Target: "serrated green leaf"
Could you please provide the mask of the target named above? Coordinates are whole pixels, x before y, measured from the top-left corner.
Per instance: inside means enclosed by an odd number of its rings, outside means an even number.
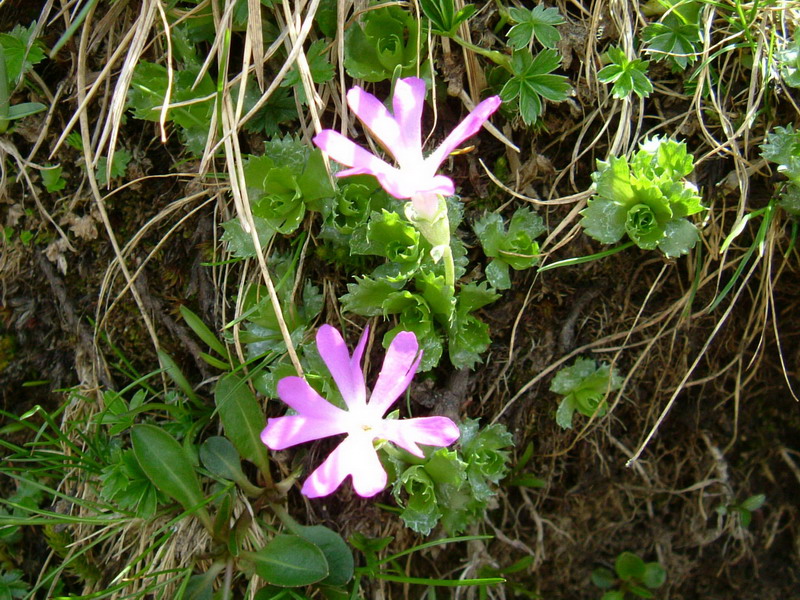
[[[434,482],[440,484],[447,484],[457,486],[461,485],[466,478],[466,463],[459,458],[457,452],[446,448],[441,448],[433,453],[430,458],[424,465],[424,469]]]
[[[365,316],[376,316],[384,314],[384,304],[390,296],[398,291],[399,286],[383,280],[375,280],[368,277],[355,277],[356,283],[347,284],[348,293],[339,298],[344,310]]]
[[[313,543],[296,535],[278,534],[263,548],[257,552],[242,552],[241,556],[252,562],[258,575],[270,584],[282,587],[298,587],[312,584],[324,580],[329,574],[329,568],[323,552]]]
[[[183,70],[174,71],[173,76],[171,94],[169,99],[170,105],[181,105],[169,108],[167,112],[167,119],[186,129],[201,131],[207,131],[210,125],[216,86],[207,72],[195,86],[199,72],[200,65]],[[158,122],[161,117],[161,108],[165,101],[170,79],[166,67],[153,63],[141,61],[136,66],[128,95],[128,106],[133,109],[135,118]]]
[[[556,102],[563,101],[568,97],[571,87],[566,77],[549,73],[560,66],[561,56],[554,50],[548,48],[533,57],[529,51],[525,50],[514,51],[511,62],[512,75],[499,94],[504,101],[509,101],[519,97],[520,114],[527,125],[531,124],[541,115],[542,109],[541,96]]]
[[[401,502],[401,492],[405,492],[406,498],[404,503],[405,507],[400,515],[407,527],[426,536],[434,528],[442,514],[437,503],[435,489],[433,481],[422,465],[416,465],[408,468],[402,473],[394,487],[394,496]]]
[[[18,24],[9,32],[0,34],[0,47],[4,61],[7,81],[13,86],[17,85],[22,77],[26,73],[35,65],[42,61],[45,57],[43,46],[40,41],[33,39],[37,23],[32,23],[28,28]]]
[[[625,206],[603,197],[598,197],[589,200],[587,208],[581,211],[582,218],[581,224],[586,234],[600,242],[606,244],[616,243],[624,236],[626,229],[626,221],[627,211]]]
[[[696,244],[699,239],[699,233],[696,226],[686,219],[677,219],[668,222],[665,226],[664,231],[664,237],[659,241],[658,246],[661,251],[668,257],[677,257],[688,253]]]
[[[256,249],[251,236],[249,233],[245,233],[238,218],[222,223],[224,232],[221,239],[228,244],[228,251],[238,258],[249,258],[256,255]],[[270,239],[276,232],[275,228],[265,219],[254,216],[253,219],[256,229],[259,245],[263,248],[267,247]]]
[[[522,8],[509,7],[509,16],[517,23],[508,31],[508,47],[519,50],[525,48],[535,39],[547,48],[555,48],[562,37],[555,26],[566,23],[557,8],[545,8],[542,3],[530,10]]]
[[[445,278],[430,272],[422,271],[415,277],[415,284],[433,314],[441,319],[442,322],[446,324],[450,322],[456,307],[456,298],[454,297],[452,288],[445,284]]]
[[[131,440],[134,454],[141,469],[158,489],[179,503],[187,510],[193,510],[209,531],[212,529],[211,519],[204,507],[199,507],[205,499],[191,460],[182,446],[168,433],[162,429],[152,425],[136,425],[131,430]]]
[[[607,53],[608,58],[613,62],[599,71],[597,75],[599,81],[606,83],[614,83],[611,94],[618,98],[625,98],[633,92],[642,98],[649,96],[654,88],[646,73],[649,63],[639,59],[629,60],[620,47],[610,47]]]
[[[353,232],[350,242],[351,251],[356,254],[375,255],[382,256],[395,263],[419,263],[422,257],[420,250],[420,234],[412,225],[395,212],[383,210],[379,212],[373,212],[366,227]]]
[[[234,374],[228,374],[219,379],[214,392],[217,409],[227,438],[231,441],[241,457],[252,462],[264,473],[269,473],[269,465],[266,447],[261,441],[260,434],[266,426],[266,418],[257,400],[244,379]]]
[[[116,179],[125,175],[129,163],[131,159],[131,153],[124,149],[119,149],[114,153],[111,166],[110,173],[108,167],[108,158],[104,156],[98,160],[97,171],[97,179],[98,185],[103,186],[107,185],[110,180]]]
[[[487,266],[485,270],[486,277],[490,285],[499,290],[505,290],[511,288],[511,281],[509,271],[509,265],[505,262],[499,259],[493,259]]]
[[[48,192],[53,193],[61,190],[66,186],[66,181],[62,176],[62,166],[52,166],[41,169],[40,173],[42,178],[42,182]]]
[[[333,66],[329,61],[326,55],[329,45],[327,41],[323,40],[317,40],[313,42],[305,53],[307,61],[307,68],[309,69],[313,82],[319,84],[329,81],[333,78],[334,70]],[[295,64],[280,84],[281,87],[294,87],[300,101],[304,105],[308,104],[304,88],[302,84],[299,70]]]
[[[661,22],[648,25],[642,32],[642,37],[646,43],[646,51],[656,56],[658,60],[668,59],[681,70],[685,69],[688,65],[696,60],[701,42],[700,26],[699,21],[686,22],[676,9],[665,15]],[[699,4],[694,2],[684,2],[683,6],[689,11],[689,6]]]

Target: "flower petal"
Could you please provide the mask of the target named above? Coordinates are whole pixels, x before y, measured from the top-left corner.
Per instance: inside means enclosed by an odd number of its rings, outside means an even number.
[[[422,357],[422,353],[418,351],[418,343],[414,332],[402,331],[395,336],[387,350],[382,368],[379,374],[368,405],[372,414],[382,417],[403,391],[407,388],[417,369]]]
[[[336,419],[343,411],[330,403],[317,393],[308,383],[305,379],[295,376],[288,376],[279,380],[277,387],[278,395],[284,403],[299,413],[311,417],[323,419]]]
[[[351,366],[357,367],[363,381],[363,373],[361,366],[363,356],[367,340],[369,336],[369,324],[364,329],[357,345],[353,352],[351,360]]]
[[[409,145],[396,119],[376,97],[355,86],[348,91],[347,98],[348,105],[363,123],[400,165],[407,164],[413,164],[418,165],[422,163],[421,140],[417,138],[416,144]]]
[[[333,420],[301,415],[291,415],[268,419],[266,428],[262,432],[260,437],[263,443],[272,450],[281,450],[299,444],[347,432],[347,422],[343,416],[338,419]],[[342,415],[346,415],[345,411],[340,411]]]
[[[349,409],[366,406],[366,389],[363,374],[359,362],[352,361],[346,344],[338,330],[327,324],[319,328],[316,338],[317,349],[331,374],[342,396]],[[360,352],[363,353],[363,346]]]
[[[479,131],[482,126],[495,111],[501,105],[502,101],[499,96],[493,96],[483,101],[473,109],[465,119],[455,127],[435,151],[426,159],[426,163],[434,165],[434,172],[441,164],[449,155],[454,150],[465,140]]]
[[[426,86],[424,80],[413,77],[398,79],[395,85],[393,100],[393,112],[406,148],[414,148],[417,155],[422,157],[421,124],[422,114],[426,92]]]
[[[363,435],[349,435],[309,477],[304,483],[301,492],[309,498],[325,496],[333,493],[348,475],[352,476],[354,489],[361,497],[371,497],[383,490],[387,481],[387,476],[378,458],[370,437]]]
[[[423,453],[418,444],[434,446],[447,446],[457,440],[460,434],[458,427],[450,418],[439,416],[398,420],[384,420],[381,425],[382,437],[392,442],[419,457],[423,457]]]
[[[374,175],[394,173],[397,169],[356,144],[346,137],[335,131],[327,129],[322,131],[313,138],[314,143],[336,161],[344,165],[355,168],[337,173],[339,177],[358,174],[369,174]]]

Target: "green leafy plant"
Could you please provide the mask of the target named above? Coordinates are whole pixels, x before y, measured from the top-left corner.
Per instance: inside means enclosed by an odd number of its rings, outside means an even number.
[[[171,80],[167,68],[162,65],[141,61],[136,65],[127,100],[134,118],[157,122],[161,119],[163,107],[170,90],[169,100],[170,106],[166,112],[166,120],[177,125],[182,143],[192,154],[199,155],[203,152],[211,124],[216,85],[207,71],[199,78],[201,65],[191,65],[175,71]]]
[[[786,127],[777,126],[767,134],[761,148],[762,156],[767,160],[777,165],[777,171],[787,177],[788,180],[780,193],[778,205],[793,216],[800,216],[800,131],[795,131],[793,127],[790,125]]]
[[[652,590],[658,589],[666,582],[666,570],[657,562],[645,563],[639,556],[630,552],[623,552],[616,557],[613,573],[610,569],[603,567],[597,568],[592,572],[591,580],[597,587],[607,590],[603,595],[601,600],[623,600],[627,597],[650,598],[654,597]]]
[[[347,285],[348,292],[339,299],[346,311],[366,316],[382,316],[397,315],[398,325],[386,333],[383,342],[385,348],[398,331],[414,331],[423,351],[421,370],[429,370],[439,363],[446,342],[451,363],[458,368],[474,366],[490,343],[487,326],[473,313],[500,297],[485,283],[462,285],[457,292],[446,284],[443,261],[435,262],[431,255],[432,246],[402,214],[401,204],[383,194],[373,195],[370,187],[358,184],[358,188],[347,188],[355,194],[347,198],[347,209],[358,207],[365,211],[375,203],[386,208],[370,211],[368,219],[353,213],[348,218],[348,222],[365,224],[353,229],[348,241],[350,254],[381,257],[386,260],[366,276],[355,275],[355,282]],[[456,280],[465,273],[466,261],[464,245],[454,234],[449,241],[454,258]],[[455,231],[462,219],[461,208],[455,201],[449,201],[448,210],[451,231]],[[369,197],[360,199],[355,195],[364,193]],[[335,210],[342,210],[341,200]]]
[[[752,513],[761,508],[766,501],[766,494],[757,494],[747,498],[740,503],[736,504],[720,505],[715,508],[716,512],[721,516],[737,516],[742,527],[747,528],[750,524],[752,520]]]
[[[5,600],[9,600],[26,597],[31,586],[23,580],[23,573],[18,570],[12,570],[7,572],[0,572],[0,599]]]
[[[98,185],[105,186],[112,180],[124,176],[127,171],[131,158],[131,153],[124,149],[118,149],[113,156],[113,160],[109,169],[108,157],[102,157],[98,160],[97,171],[97,177]]]
[[[267,141],[263,155],[247,157],[244,167],[245,180],[257,233],[262,246],[266,245],[271,237],[277,233],[290,234],[298,229],[307,210],[321,210],[323,201],[331,199],[335,193],[329,179],[322,154],[318,149],[312,149],[291,136]],[[251,235],[244,232],[238,219],[233,219],[222,224],[225,231],[223,238],[229,245],[229,250],[240,259],[255,256],[256,252]]]
[[[607,84],[613,83],[612,95],[620,99],[628,97],[633,93],[637,94],[640,98],[648,97],[653,91],[653,84],[647,76],[648,61],[637,59],[629,60],[621,48],[614,46],[609,48],[606,55],[611,64],[607,65],[597,73],[598,80]]]
[[[7,130],[10,121],[26,117],[45,110],[46,106],[38,102],[27,102],[11,105],[10,101],[13,90],[23,79],[24,75],[45,58],[43,46],[39,40],[34,39],[35,23],[26,28],[21,25],[17,25],[9,32],[0,34],[0,134]]]
[[[406,453],[391,455],[390,460],[397,476],[392,493],[403,508],[400,515],[407,527],[426,535],[440,522],[448,534],[462,532],[471,524],[480,520],[490,501],[496,493],[495,486],[508,474],[510,453],[506,448],[513,445],[513,438],[503,425],[496,424],[480,428],[477,420],[468,419],[460,426],[461,436],[457,450],[439,449],[420,462]]]
[[[667,60],[679,70],[685,70],[687,66],[695,61],[702,43],[701,32],[700,13],[702,9],[702,3],[690,0],[658,0],[666,8],[666,12],[659,22],[648,25],[642,32],[642,37],[646,44],[646,51],[656,56],[658,60]]]
[[[498,290],[511,288],[509,269],[520,270],[530,268],[538,262],[539,246],[535,239],[546,231],[542,218],[528,208],[524,207],[516,210],[510,221],[507,232],[502,216],[496,213],[490,213],[476,222],[474,228],[487,256],[493,259],[486,268],[486,277],[490,284]]]
[[[502,88],[500,95],[504,102],[510,102],[517,99],[520,113],[526,125],[530,125],[538,119],[543,110],[543,98],[555,102],[560,102],[568,98],[571,88],[568,79],[562,75],[558,75],[551,73],[560,66],[561,56],[554,50],[547,48],[534,57],[528,50],[515,50],[511,59],[510,68],[512,75]]]
[[[607,161],[598,160],[597,169],[593,174],[595,196],[588,201],[588,206],[581,212],[582,218],[581,224],[588,235],[605,244],[615,243],[627,234],[636,245],[643,249],[659,249],[668,257],[676,257],[687,253],[699,239],[697,227],[686,218],[703,210],[697,188],[684,178],[694,169],[693,158],[687,151],[685,143],[665,138],[656,137],[644,141],[630,161],[624,157],[612,157]]]
[[[786,44],[777,54],[777,59],[781,76],[786,85],[793,88],[800,88],[800,32],[796,31],[794,39]]]
[[[551,383],[550,390],[563,396],[556,413],[556,421],[561,427],[566,429],[572,427],[573,416],[575,411],[587,417],[604,415],[607,409],[605,400],[608,392],[620,389],[623,379],[613,371],[610,365],[602,362],[599,366],[593,359],[578,358],[572,366],[560,369]]]
[[[363,13],[360,21],[348,28],[345,35],[345,51],[344,66],[349,76],[371,82],[382,81],[391,78],[397,70],[402,77],[415,75],[424,50],[423,45],[425,38],[420,32],[417,21],[410,13],[398,6],[390,6],[376,7]]]
[[[53,166],[47,165],[40,172],[42,178],[42,182],[48,192],[53,193],[60,191],[66,186],[66,181],[62,175],[62,167],[58,165]]]
[[[311,44],[306,54],[310,73],[314,83],[322,83],[332,80],[334,73],[334,68],[326,57],[326,52],[328,44],[323,40],[317,40]],[[281,87],[295,87],[300,101],[303,105],[308,104],[304,88],[302,85],[299,71],[296,67],[289,71],[281,83]]]
[[[556,26],[566,22],[556,7],[545,8],[544,4],[540,4],[531,9],[512,7],[508,9],[509,16],[516,24],[508,31],[508,45],[515,50],[520,50],[530,45],[534,39],[545,47],[554,49],[561,38]]]
[[[457,30],[460,25],[468,20],[476,11],[476,6],[472,4],[468,4],[456,12],[454,0],[421,0],[420,5],[425,15],[430,20],[432,32],[449,37],[455,35]]]

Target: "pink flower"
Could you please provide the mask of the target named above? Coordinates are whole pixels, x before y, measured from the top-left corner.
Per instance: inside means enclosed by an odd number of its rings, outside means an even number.
[[[401,332],[392,340],[369,402],[361,364],[368,333],[366,328],[351,358],[340,332],[328,325],[323,325],[318,331],[316,340],[319,353],[329,370],[347,406],[347,410],[340,409],[322,398],[303,378],[294,376],[281,379],[277,387],[279,397],[299,414],[269,419],[260,439],[271,449],[280,450],[309,441],[344,433],[348,436],[307,479],[302,488],[302,493],[310,498],[332,494],[348,475],[352,476],[355,492],[364,497],[371,497],[383,490],[388,480],[373,444],[374,439],[388,440],[419,457],[425,456],[418,445],[447,446],[459,438],[459,430],[453,421],[445,417],[428,417],[399,420],[384,420],[383,416],[409,385],[421,360],[416,337],[413,332]]]
[[[435,173],[444,160],[465,140],[476,133],[501,103],[500,96],[493,96],[481,102],[447,137],[435,151],[424,159],[422,153],[421,119],[425,96],[425,83],[422,79],[412,77],[397,80],[392,101],[394,114],[390,113],[377,98],[358,87],[354,87],[347,92],[348,105],[398,163],[399,168],[390,165],[334,130],[323,130],[313,139],[314,143],[335,160],[351,168],[338,172],[339,177],[360,174],[370,174],[375,176],[386,191],[398,199],[406,199],[422,195],[452,195],[455,189],[452,179]]]

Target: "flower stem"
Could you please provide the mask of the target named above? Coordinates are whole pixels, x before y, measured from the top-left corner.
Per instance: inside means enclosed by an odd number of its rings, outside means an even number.
[[[487,58],[496,64],[502,67],[512,73],[510,57],[507,55],[497,51],[488,50],[475,45],[456,34],[450,37],[463,47]]]
[[[455,293],[455,271],[453,254],[449,243],[445,248],[442,256],[444,269],[445,269],[445,282]]]

